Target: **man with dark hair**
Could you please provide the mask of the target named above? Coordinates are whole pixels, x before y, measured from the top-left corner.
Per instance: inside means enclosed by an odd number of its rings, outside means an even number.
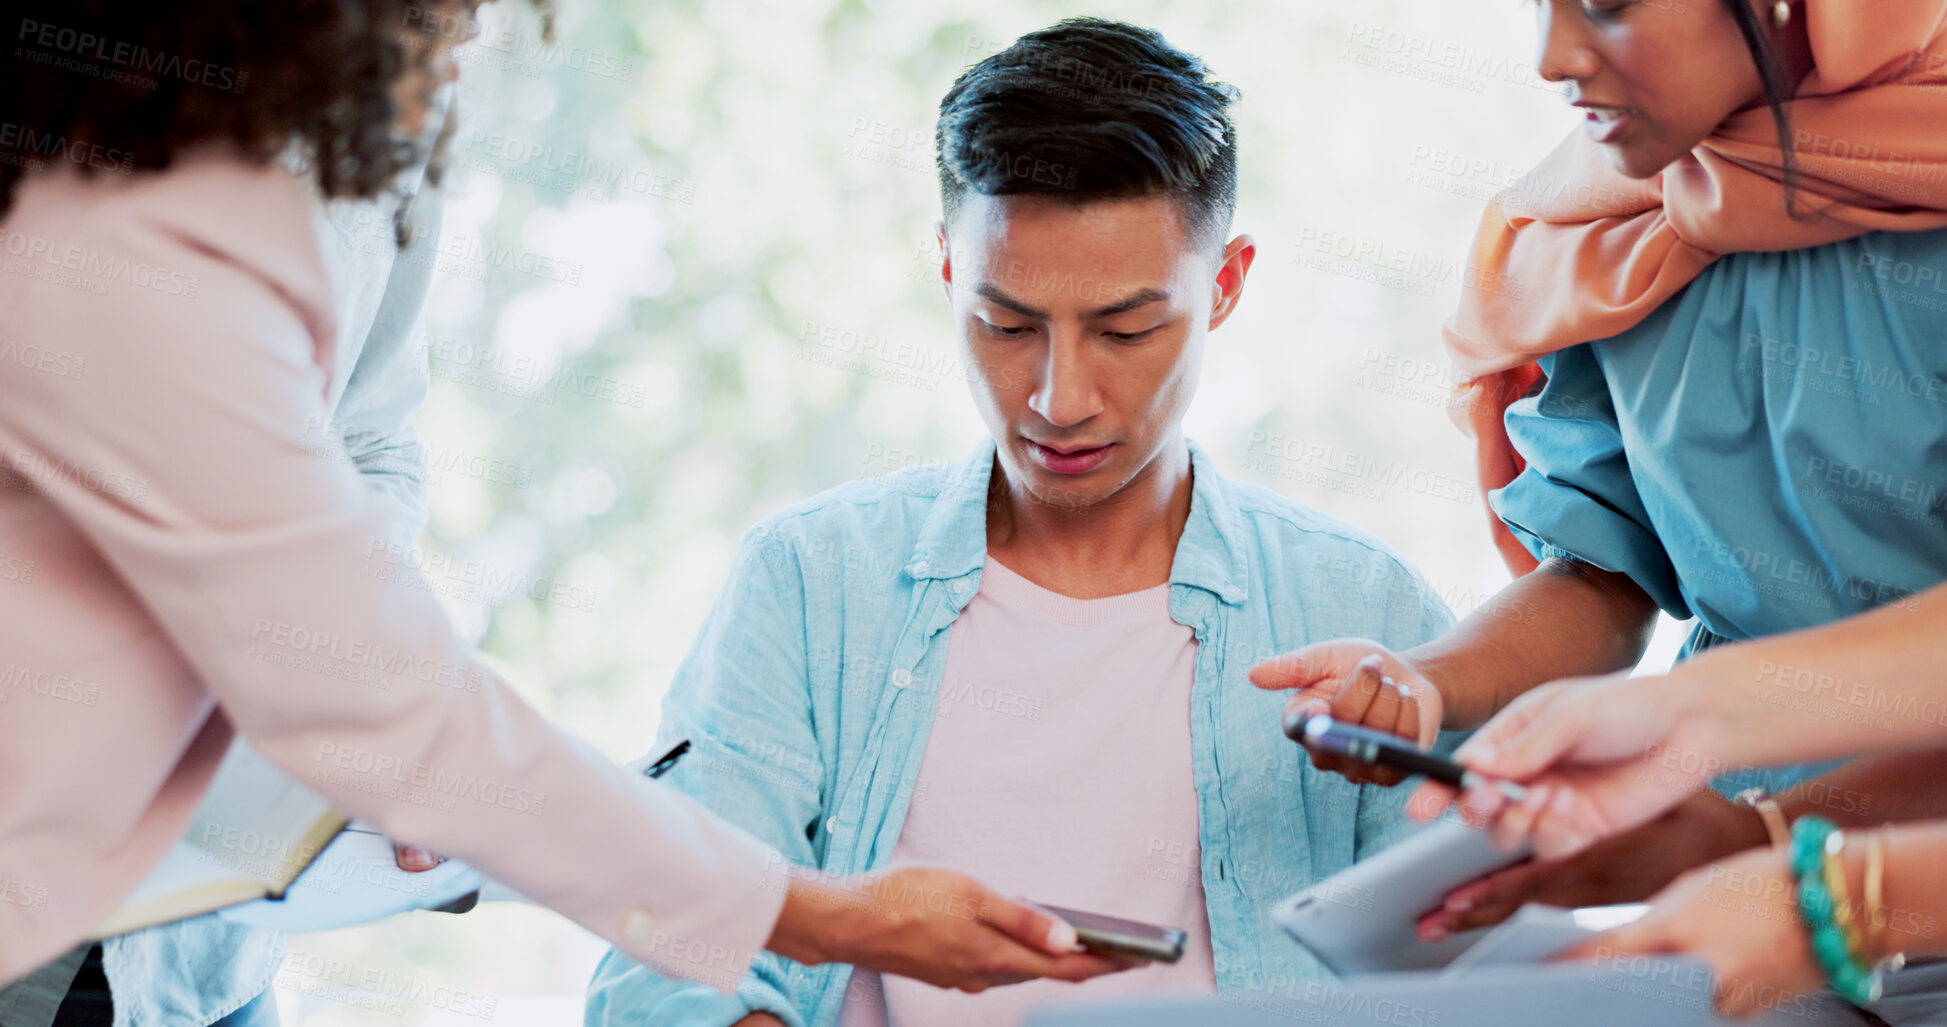
[[[953,861],[1013,892],[1065,907],[1183,928],[1190,938],[1183,958],[1082,984],[1084,994],[1214,990],[1259,997],[1301,995],[1327,972],[1265,921],[1267,906],[1407,834],[1403,794],[1317,772],[1277,728],[1280,698],[1245,680],[1252,665],[1312,640],[1349,634],[1410,646],[1445,631],[1453,618],[1416,572],[1379,541],[1262,488],[1229,482],[1181,431],[1209,333],[1233,313],[1256,251],[1249,235],[1228,238],[1237,174],[1232,91],[1152,30],[1087,18],[1033,33],[966,72],[942,100],[937,138],[943,202],[941,273],[975,402],[991,434],[966,461],[846,485],[770,518],[747,535],[725,589],[671,687],[656,753],[688,740],[689,755],[665,778],[802,863],[845,876],[896,863]],[[1016,1023],[1034,1004],[1075,990],[1028,983],[968,996],[862,972],[761,958],[734,997],[657,976],[612,952],[591,983],[589,1024],[807,1025]]]
[[[1234,211],[1237,158],[1236,136],[1227,111],[1238,95],[1231,86],[1210,80],[1200,59],[1174,49],[1155,31],[1098,19],[1073,19],[1024,37],[961,75],[941,101],[936,138],[945,224],[952,224],[970,193],[991,196],[1038,194],[1081,202],[1171,194],[1196,243],[1220,251]]]

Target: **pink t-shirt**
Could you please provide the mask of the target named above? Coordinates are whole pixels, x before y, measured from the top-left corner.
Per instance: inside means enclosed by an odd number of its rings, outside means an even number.
[[[1135,993],[1215,991],[1215,976],[1200,868],[1198,805],[1192,775],[1190,704],[1197,646],[1193,631],[1168,616],[1168,585],[1114,597],[1081,601],[1040,587],[989,557],[979,591],[953,624],[935,720],[893,862],[941,864],[973,874],[1001,893],[1091,912],[1181,928],[1189,934],[1186,954],[1177,965],[1158,964],[1078,984],[1037,980],[971,995],[859,970],[849,983],[841,1026],[1018,1025],[1031,1010],[1054,998],[1124,996]]]

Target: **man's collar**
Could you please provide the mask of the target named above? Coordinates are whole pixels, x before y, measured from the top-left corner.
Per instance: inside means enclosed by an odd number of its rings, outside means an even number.
[[[1193,480],[1191,509],[1172,564],[1170,583],[1202,588],[1231,605],[1241,604],[1249,596],[1249,564],[1244,547],[1242,520],[1218,472],[1200,446],[1189,441]],[[983,439],[967,459],[951,467],[946,484],[926,521],[904,571],[916,579],[956,579],[975,572],[984,565],[987,548],[987,504],[997,445],[991,437]]]
[[[1171,582],[1208,590],[1229,605],[1240,605],[1250,596],[1250,566],[1244,538],[1245,526],[1224,479],[1202,448],[1193,441],[1188,441],[1193,473],[1192,507],[1172,565]]]
[[[904,569],[914,579],[955,579],[977,571],[984,565],[986,550],[986,500],[997,448],[992,438],[985,437],[968,458],[950,468],[947,481],[921,529],[919,539]]]

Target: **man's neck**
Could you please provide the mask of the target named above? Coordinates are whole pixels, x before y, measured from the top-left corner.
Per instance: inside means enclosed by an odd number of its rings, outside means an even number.
[[[987,516],[988,555],[1042,587],[1075,598],[1089,599],[1131,593],[1167,583],[1177,547],[1189,515],[1192,493],[1192,468],[1187,444],[1179,437],[1126,486],[1105,501],[1084,506],[1066,505],[1036,497],[1008,477],[998,458],[993,469]]]

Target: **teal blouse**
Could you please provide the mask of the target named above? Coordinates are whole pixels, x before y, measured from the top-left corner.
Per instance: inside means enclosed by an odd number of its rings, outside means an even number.
[[[1612,338],[1564,350],[1542,360],[1547,383],[1508,411],[1510,437],[1529,465],[1510,485],[1489,495],[1494,510],[1534,555],[1575,558],[1631,577],[1670,615],[1700,621],[1687,652],[1721,640],[1744,640],[1806,628],[1902,601],[1947,579],[1947,231],[1883,233],[1796,251],[1727,255],[1637,327]],[[1843,694],[1807,680],[1808,701],[1845,702],[1844,715],[1885,716],[1872,695]]]
[[[1529,466],[1512,484],[1489,497],[1497,513],[1536,555],[1567,555],[1631,576],[1672,616],[1690,618],[1725,639],[1742,640],[1821,624],[1895,602],[1947,579],[1947,232],[1882,233],[1799,251],[1728,255],[1636,328],[1610,339],[1559,352],[1543,361],[1548,383],[1508,411],[1507,429]]]

